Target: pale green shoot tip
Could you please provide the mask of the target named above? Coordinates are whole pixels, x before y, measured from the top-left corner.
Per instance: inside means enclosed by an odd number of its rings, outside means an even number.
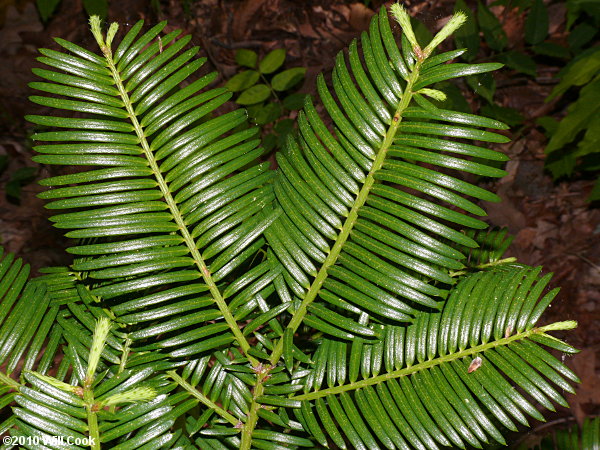
[[[568,330],[576,328],[578,325],[577,321],[570,320],[566,321],[556,322],[539,328],[544,332],[562,330]]]
[[[157,393],[153,388],[149,387],[137,387],[124,392],[113,395],[107,398],[102,402],[102,406],[108,406],[117,405],[125,403],[134,403],[151,401],[156,397]]]
[[[102,352],[106,343],[107,338],[111,328],[111,321],[107,318],[103,317],[98,320],[95,329],[88,361],[88,366],[86,374],[86,383],[91,384],[93,380],[100,358]]]
[[[118,24],[114,22],[110,25],[105,41],[104,37],[102,33],[101,24],[101,20],[99,16],[93,14],[89,20],[91,30],[99,46],[104,53],[110,50],[110,47],[118,29]]]
[[[435,89],[425,88],[423,88],[416,92],[420,94],[424,95],[439,101],[445,101],[447,97],[445,93],[439,90]]]
[[[394,17],[401,27],[404,34],[413,47],[413,52],[417,55],[421,54],[421,50],[413,30],[410,19],[409,15],[403,6],[398,3],[396,3],[391,6],[391,12]]]
[[[102,49],[105,45],[104,40],[102,33],[101,26],[101,21],[100,17],[96,15],[92,15],[89,20],[89,22],[92,33],[98,44]]]
[[[106,45],[110,48],[113,40],[117,32],[119,27],[118,23],[115,22],[111,23],[111,24],[107,33],[106,41]]]
[[[100,29],[101,22],[101,18],[97,15],[91,15],[89,19],[90,28],[94,34],[99,33],[101,33],[101,27]]]
[[[461,11],[454,14],[444,27],[438,32],[432,40],[427,46],[424,50],[424,55],[425,57],[429,56],[438,45],[439,45],[465,23],[467,17],[465,13]]]
[[[36,372],[32,371],[28,373],[30,373],[42,381],[50,385],[63,391],[77,394],[81,388],[69,384],[46,375]]]

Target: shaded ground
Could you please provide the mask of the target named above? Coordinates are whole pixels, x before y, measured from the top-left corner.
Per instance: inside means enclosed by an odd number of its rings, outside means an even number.
[[[553,182],[543,170],[545,137],[534,125],[534,119],[550,113],[558,119],[564,114],[565,105],[543,102],[555,83],[553,77],[560,67],[539,65],[537,79],[521,77],[507,70],[496,73],[498,103],[518,109],[525,118],[525,123],[512,134],[513,141],[500,147],[512,158],[507,167],[508,176],[488,187],[498,192],[504,201],[500,204],[486,205],[490,224],[507,227],[516,238],[509,252],[525,264],[544,266],[544,270],[555,272],[552,286],[562,286],[562,291],[543,320],[547,322],[570,319],[577,320],[581,326],[569,335],[569,342],[583,351],[566,362],[579,374],[583,382],[576,397],[569,399],[574,408],[569,412],[561,411],[551,416],[550,428],[574,416],[579,422],[585,414],[600,414],[599,366],[600,330],[600,209],[591,207],[585,200],[592,187],[592,181]],[[213,68],[217,68],[223,76],[218,83],[234,75],[237,69],[233,57],[235,48],[251,48],[263,54],[271,49],[285,47],[288,53],[286,67],[304,66],[309,70],[303,92],[314,93],[314,75],[321,71],[330,72],[335,54],[366,28],[373,11],[362,3],[318,1],[268,0],[212,0],[189,2],[189,15],[185,10],[186,2],[181,0],[161,2],[161,11],[151,8],[145,0],[112,0],[109,19],[130,25],[142,17],[152,24],[159,19],[169,19],[169,29],[182,28],[193,36],[192,44],[201,46]],[[31,162],[30,128],[22,118],[24,114],[38,112],[37,107],[26,100],[31,93],[26,83],[33,80],[30,69],[35,65],[36,47],[54,47],[51,37],[58,36],[90,48],[94,47],[80,3],[74,0],[62,0],[59,11],[46,27],[42,26],[33,4],[19,0],[0,0],[0,134],[0,157],[6,154],[7,166],[0,176],[0,243],[37,268],[69,262],[61,248],[64,242],[61,233],[51,227],[42,203],[34,195],[42,189],[35,182],[24,185],[18,202],[9,200],[5,194],[7,184],[19,169],[27,166],[36,168],[38,178],[48,176],[53,169],[37,166]],[[437,30],[447,19],[454,5],[446,0],[435,0],[427,2],[407,2],[410,11],[430,29]],[[515,10],[499,10],[510,42],[518,42],[523,26],[523,16]],[[550,8],[550,29],[553,39],[560,41],[565,39],[564,4],[554,3]],[[479,105],[479,98],[466,90],[465,95],[475,111]]]

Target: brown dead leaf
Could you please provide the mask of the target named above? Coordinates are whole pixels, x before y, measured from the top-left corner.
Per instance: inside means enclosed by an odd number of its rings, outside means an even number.
[[[317,39],[321,37],[319,35],[315,30],[314,28],[310,23],[306,22],[298,25],[298,30],[303,37],[308,38],[312,38]]]
[[[537,232],[534,227],[528,227],[523,229],[522,229],[517,233],[513,242],[513,245],[521,249],[527,249],[531,247],[536,236]]]
[[[24,32],[41,32],[43,28],[35,7],[32,3],[28,3],[24,8],[22,13],[18,11],[16,7],[12,5],[8,7],[6,14],[6,20],[4,25],[0,30],[0,53],[8,55],[15,55],[20,47],[24,44],[20,34]]]
[[[241,7],[237,8],[234,13],[233,24],[233,36],[235,40],[241,40],[248,36],[249,28],[249,24],[255,17],[258,12],[266,2],[266,0],[246,0]]]
[[[549,24],[549,35],[555,35],[565,22],[566,14],[566,3],[562,2],[557,2],[548,6]]]
[[[503,22],[502,26],[507,36],[509,43],[521,42],[524,30],[525,15],[520,12],[518,8],[514,8],[503,15]]]
[[[527,219],[523,213],[507,195],[499,192],[501,199],[501,203],[487,203],[486,201],[485,208],[488,213],[488,217],[489,221],[500,227],[506,227],[512,233],[517,233],[527,225]]]
[[[372,17],[375,13],[372,9],[368,8],[364,3],[354,3],[350,5],[350,9],[349,22],[353,29],[360,31],[367,30],[369,26],[370,21]]]
[[[587,404],[600,404],[600,389],[597,388],[600,386],[600,375],[596,370],[596,356],[597,350],[592,348],[586,348],[571,359],[570,365],[581,380],[581,384],[577,388],[577,392],[575,396],[570,396],[569,402],[579,423],[582,423],[584,418],[587,414],[586,407]]]
[[[540,220],[537,224],[536,231],[536,235],[532,242],[534,246],[540,249],[546,248],[546,241],[550,239],[557,239],[559,231],[556,224],[544,220]]]

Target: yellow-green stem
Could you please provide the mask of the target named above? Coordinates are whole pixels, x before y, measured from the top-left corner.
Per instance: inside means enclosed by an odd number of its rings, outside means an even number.
[[[237,323],[227,305],[195,243],[188,229],[184,219],[170,191],[167,183],[161,172],[142,127],[134,110],[133,105],[125,88],[113,58],[111,49],[98,37],[96,37],[107,62],[109,69],[139,140],[144,154],[153,173],[166,203],[179,229],[181,235],[213,298],[236,340],[252,366],[258,366],[258,360],[246,353],[251,346],[243,335]]]
[[[412,89],[418,78],[422,61],[417,61],[408,79],[406,88],[389,126],[384,139],[377,153],[371,168],[358,195],[330,252],[298,309],[287,326],[294,333],[303,321],[308,307],[316,298],[328,275],[329,268],[335,265],[342,250],[358,218],[360,208],[364,205],[375,182],[375,175],[383,166],[388,150],[392,143],[403,117],[404,112],[411,102],[413,94]],[[269,361],[275,367],[283,354],[283,339],[279,339]]]
[[[518,260],[514,257],[508,257],[506,258],[482,264],[475,266],[476,269],[482,270],[491,267],[495,267],[500,265],[513,263]],[[451,277],[456,277],[461,276],[468,273],[468,270],[462,270],[454,272],[450,272],[449,275]]]
[[[94,409],[95,405],[95,401],[93,391],[90,387],[84,387],[83,398],[86,404],[87,416],[88,429],[90,440],[90,447],[94,450],[100,450],[100,436],[97,418],[97,414]]]
[[[0,384],[3,384],[17,390],[21,387],[21,384],[16,381],[3,373],[0,372]]]
[[[229,413],[205,396],[200,392],[193,386],[186,381],[174,371],[168,371],[167,375],[171,377],[177,384],[183,388],[199,401],[209,408],[215,411],[218,415],[222,417],[230,423],[236,427],[239,423],[239,419],[238,419]]]
[[[385,374],[346,384],[300,395],[291,398],[295,400],[304,401],[308,401],[332,395],[336,395],[344,392],[351,391],[378,384],[385,381],[411,375],[415,373],[430,369],[435,366],[482,353],[493,348],[507,345],[514,341],[522,340],[527,338],[534,334],[542,334],[546,331],[565,329],[569,329],[573,327],[572,321],[559,322],[543,327],[535,328],[504,338],[491,342],[466,349],[449,355],[441,356],[437,358],[417,364],[407,368],[390,372]]]
[[[132,344],[131,338],[127,337],[124,345],[120,361],[118,374],[122,373],[125,370],[130,350],[131,342]]]
[[[255,400],[260,396],[264,394],[264,382],[268,377],[268,370],[263,373],[259,373],[257,377],[257,382],[253,391],[253,398],[249,412],[247,416],[247,420],[243,427],[240,450],[251,450],[252,434],[256,426],[258,419],[258,411],[262,406]]]

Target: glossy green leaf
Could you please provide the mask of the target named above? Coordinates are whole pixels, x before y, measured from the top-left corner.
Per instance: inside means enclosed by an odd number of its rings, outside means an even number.
[[[458,29],[454,35],[454,38],[457,48],[467,48],[466,52],[463,54],[463,58],[468,61],[472,61],[477,55],[480,46],[479,29],[473,12],[463,0],[459,0],[455,3],[454,12],[461,11],[466,14],[467,19],[462,27]]]
[[[259,62],[258,67],[259,71],[264,74],[269,74],[274,72],[282,66],[285,60],[286,53],[286,49],[276,49],[271,51]]]
[[[226,83],[225,87],[231,91],[236,92],[245,90],[252,86],[259,80],[260,76],[259,72],[252,70],[247,70],[239,73],[235,75]]]
[[[235,60],[238,65],[247,67],[251,68],[255,68],[257,62],[258,56],[256,52],[248,49],[238,49],[235,53]]]
[[[503,54],[499,59],[508,67],[525,74],[534,77],[536,76],[537,70],[535,62],[532,58],[524,53],[516,51],[510,51]]]
[[[508,42],[507,36],[499,20],[487,6],[478,1],[477,15],[480,28],[483,32],[487,45],[492,49],[498,51],[502,51],[506,46]]]
[[[241,105],[253,105],[262,102],[271,96],[271,91],[267,85],[263,84],[257,84],[243,91],[235,102]]]
[[[284,91],[289,89],[293,87],[301,81],[304,77],[306,72],[306,68],[300,67],[286,70],[275,75],[271,82],[273,88],[277,91]]]
[[[355,339],[351,345],[350,358],[351,369],[350,383],[337,384],[329,375],[337,370],[338,356],[330,350],[338,345],[336,340],[328,339],[322,342],[315,354],[316,363],[307,379],[312,387],[301,394],[303,417],[314,408],[316,421],[309,428],[311,434],[326,433],[333,439],[337,438],[323,409],[325,397],[336,420],[344,420],[363,430],[358,436],[358,430],[340,424],[339,430],[349,441],[374,435],[384,443],[386,439],[411,442],[411,448],[435,448],[435,444],[462,446],[466,442],[477,448],[493,440],[502,444],[506,442],[490,415],[509,429],[516,429],[509,415],[526,425],[528,416],[539,419],[539,412],[532,406],[532,400],[540,401],[552,410],[556,404],[564,404],[564,399],[553,384],[564,385],[563,375],[573,380],[571,371],[533,341],[538,341],[553,348],[571,351],[563,342],[539,332],[520,335],[505,330],[506,322],[497,319],[512,316],[511,310],[524,315],[517,320],[528,318],[529,308],[519,310],[527,291],[537,303],[535,309],[546,309],[547,301],[539,298],[549,277],[539,278],[539,269],[512,267],[468,276],[460,282],[440,313],[422,314],[408,328],[384,326],[385,336],[382,341]],[[488,343],[476,312],[483,305],[496,307],[499,296],[505,304],[491,313],[497,316],[493,330],[489,330],[494,337]],[[322,386],[318,380],[327,374],[330,380],[327,386]],[[522,387],[520,391],[513,389],[507,379]],[[469,349],[472,353],[465,357],[458,356]],[[384,366],[385,374],[378,378],[379,372]],[[382,353],[377,349],[382,345],[387,347]],[[463,340],[471,334],[472,341]]]
[[[29,269],[11,256],[0,258],[0,405],[15,409],[0,431],[14,437],[96,435],[102,447],[121,449],[186,448],[396,448],[481,447],[507,444],[501,433],[543,418],[541,407],[566,406],[563,390],[572,393],[579,378],[549,351],[578,351],[552,334],[574,328],[572,320],[543,326],[537,323],[558,292],[546,290],[551,277],[503,256],[512,239],[502,230],[486,230],[484,203],[500,201],[498,196],[472,183],[477,176],[500,177],[506,157],[495,144],[506,144],[507,136],[492,130],[507,130],[493,101],[493,79],[488,73],[501,65],[455,63],[465,50],[413,49],[410,40],[427,44],[432,34],[394,5],[403,32],[401,37],[382,7],[358,40],[335,58],[333,73],[317,78],[318,102],[299,94],[270,102],[272,92],[293,89],[305,74],[303,67],[283,71],[285,49],[272,51],[260,62],[253,51],[237,51],[236,63],[248,68],[226,87],[210,88],[217,75],[196,75],[206,61],[178,29],[164,34],[165,22],[145,29],[141,21],[123,33],[110,26],[107,38],[97,18],[90,19],[98,46],[94,52],[59,39],[60,50],[42,50],[40,79],[31,86],[45,94],[32,97],[48,111],[28,118],[36,125],[37,162],[64,166],[65,173],[42,181],[53,225],[76,242],[68,251],[75,257],[68,267],[45,270],[42,279],[27,281]],[[489,118],[456,110],[457,100],[439,102],[451,79],[466,76],[487,86]],[[594,133],[584,133],[576,154],[587,159],[597,140]],[[231,83],[248,110],[218,111],[232,95]],[[480,23],[488,42],[503,38],[492,19]],[[475,19],[470,17],[458,38],[474,42]],[[248,120],[270,126],[263,146]],[[275,169],[264,153],[270,146],[277,147]],[[302,107],[292,118],[280,119],[285,112]],[[448,20],[449,28],[461,22],[460,16]]]
[[[534,45],[542,43],[548,35],[549,21],[548,11],[542,0],[534,0],[533,5],[528,14],[525,23],[525,39],[527,43]]]
[[[597,75],[600,70],[600,51],[594,50],[585,56],[570,63],[563,71],[561,81],[554,88],[546,101],[549,101],[557,96],[561,95],[573,86],[581,86],[588,83]]]

